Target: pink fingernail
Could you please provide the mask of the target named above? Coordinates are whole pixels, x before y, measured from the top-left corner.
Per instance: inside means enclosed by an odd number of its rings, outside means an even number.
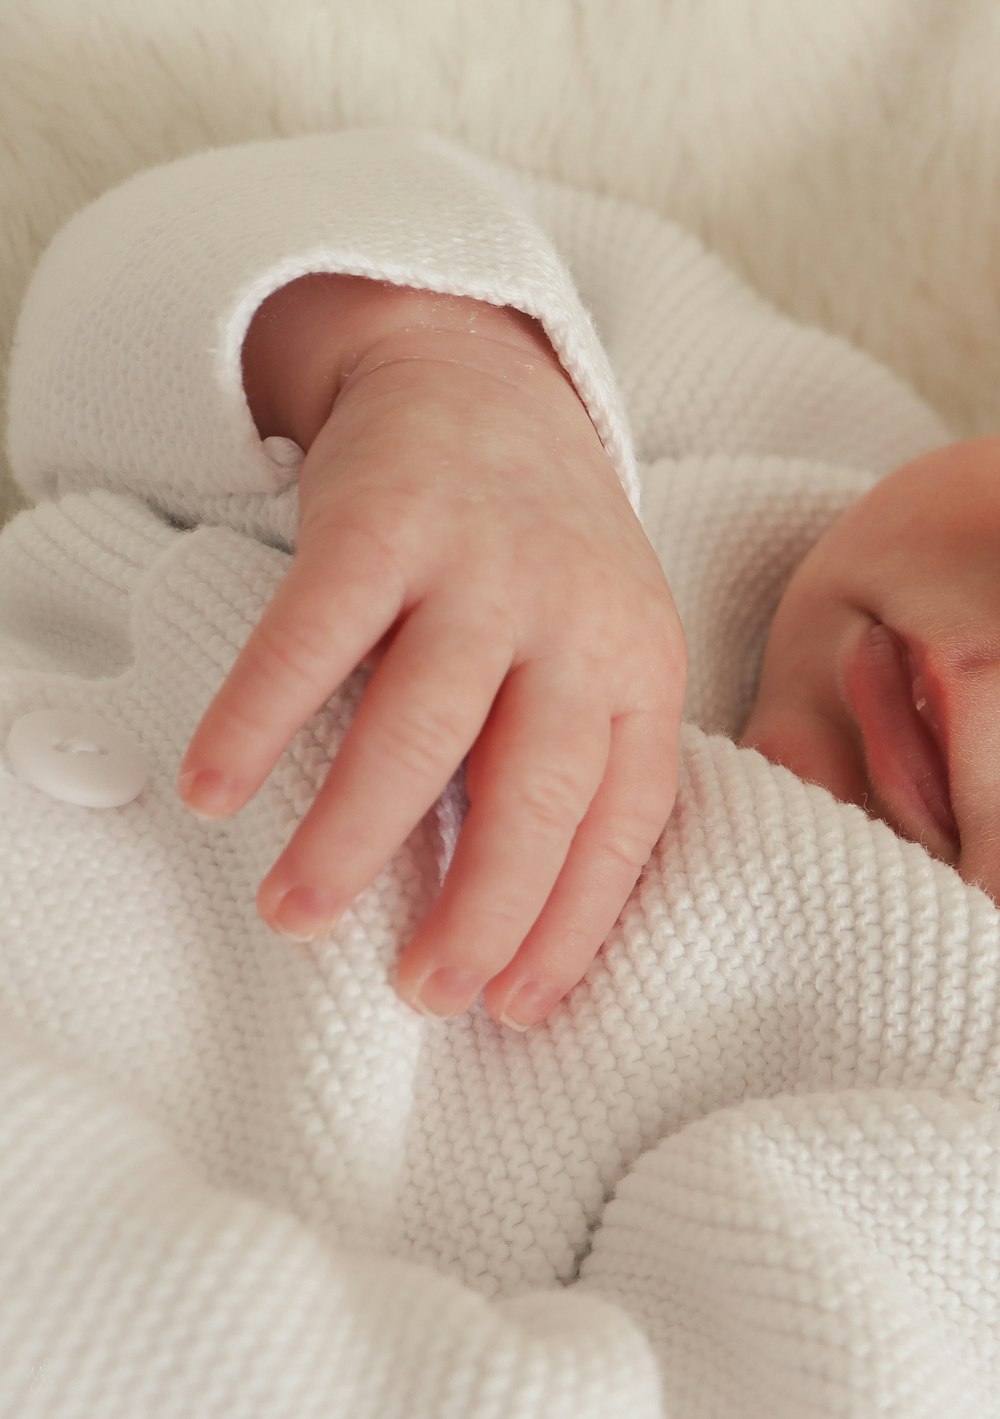
[[[564,989],[541,982],[529,982],[522,986],[507,1003],[500,1017],[500,1022],[506,1026],[522,1032],[526,1030],[544,1018],[559,1001],[565,993]]]
[[[437,969],[425,982],[413,1004],[421,1011],[439,1018],[445,1018],[460,1012],[473,1003],[482,985],[480,978],[468,972],[448,967]]]
[[[233,784],[227,777],[215,770],[187,771],[178,777],[178,791],[189,810],[197,816],[206,819],[214,819],[225,815],[233,796]]]
[[[336,913],[336,903],[332,897],[307,887],[297,887],[289,890],[279,901],[274,918],[274,928],[284,935],[300,941],[312,940],[331,926]]]

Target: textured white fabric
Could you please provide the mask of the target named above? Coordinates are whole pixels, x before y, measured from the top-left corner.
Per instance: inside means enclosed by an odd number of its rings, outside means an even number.
[[[137,802],[105,813],[71,807],[0,776],[0,1396],[17,1415],[410,1418],[810,1419],[814,1416],[987,1419],[1000,1413],[1000,911],[921,849],[727,739],[747,708],[768,619],[790,570],[828,520],[882,471],[948,437],[926,407],[863,354],[777,317],[685,234],[640,210],[474,162],[436,139],[367,133],[194,159],[110,195],[72,226],[45,263],[26,308],[14,371],[11,444],[15,467],[40,502],[0,535],[0,733],[25,710],[68,703],[112,718],[144,745],[152,778]],[[613,366],[641,465],[646,525],[666,565],[687,627],[693,671],[676,812],[600,958],[545,1026],[517,1036],[475,1011],[447,1023],[422,1019],[398,1002],[387,980],[392,959],[435,891],[436,822],[429,818],[329,937],[301,950],[273,937],[255,915],[253,891],[312,797],[363,688],[359,674],[301,731],[264,788],[235,819],[211,826],[187,815],[173,793],[176,767],[192,727],[282,576],[294,531],[294,491],[252,445],[234,352],[255,301],[292,270],[352,267],[339,233],[349,227],[373,273],[534,302],[627,475],[631,457],[619,404],[585,307]],[[310,179],[319,163],[329,174],[329,207],[318,206]],[[170,239],[136,243],[135,213]],[[424,208],[412,172],[438,195]],[[218,201],[201,202],[210,172]]]

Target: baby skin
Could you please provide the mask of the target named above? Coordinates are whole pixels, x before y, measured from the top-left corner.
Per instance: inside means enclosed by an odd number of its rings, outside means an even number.
[[[299,536],[288,574],[194,733],[180,769],[179,790],[191,809],[216,818],[238,811],[260,787],[294,733],[363,659],[375,666],[352,724],[314,803],[259,889],[257,907],[271,927],[301,941],[325,932],[403,842],[465,758],[469,810],[443,891],[398,960],[395,985],[404,1001],[437,1017],[463,1012],[478,996],[501,1023],[523,1030],[543,1019],[589,967],[629,894],[673,808],[686,669],[684,637],[666,581],[586,412],[540,327],[518,311],[352,277],[312,275],[278,290],[257,312],[242,350],[247,399],[261,436],[284,435],[302,446]],[[795,573],[772,625],[757,699],[741,742],[882,819],[996,895],[1000,885],[989,815],[1000,770],[1000,735],[989,716],[1000,682],[1000,585],[992,566],[1000,533],[999,440],[982,440],[933,454],[883,480],[833,524]]]
[[[522,1030],[542,1019],[586,971],[624,904],[673,806],[686,665],[683,635],[666,580],[587,413],[539,325],[515,310],[346,276],[311,275],[276,291],[257,312],[243,346],[244,385],[259,434],[291,437],[307,452],[299,477],[299,530],[289,571],[194,733],[180,767],[179,790],[190,808],[216,818],[238,811],[259,788],[293,735],[363,659],[375,665],[352,724],[309,811],[260,886],[256,905],[267,924],[300,940],[323,934],[372,879],[432,805],[464,759],[469,808],[442,893],[399,956],[394,984],[404,1001],[438,1017],[463,1012],[480,994],[493,1017]]]
[[[928,454],[884,477],[831,525],[794,572],[771,626],[755,703],[740,741],[883,821],[1000,901],[1000,837],[996,807],[1000,802],[1000,436],[957,443]]]

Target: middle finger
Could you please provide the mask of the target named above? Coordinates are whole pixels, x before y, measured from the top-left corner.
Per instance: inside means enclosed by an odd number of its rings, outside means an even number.
[[[257,901],[261,915],[277,929],[302,940],[324,929],[372,879],[420,820],[452,777],[485,721],[511,659],[510,638],[482,619],[456,613],[452,599],[443,595],[423,601],[403,623],[373,672],[346,736],[313,803],[282,854],[260,886]]]

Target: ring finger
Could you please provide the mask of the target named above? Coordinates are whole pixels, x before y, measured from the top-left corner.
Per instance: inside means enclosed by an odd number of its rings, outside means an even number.
[[[326,928],[378,872],[440,794],[480,730],[510,662],[509,640],[467,617],[457,620],[451,597],[425,599],[403,623],[374,670],[346,736],[311,807],[258,891],[257,904],[262,916],[278,930],[305,939]]]
[[[510,965],[489,984],[484,1003],[495,1018],[516,1029],[525,1029],[541,1020],[587,971],[616,921],[670,815],[676,792],[677,736],[662,710],[647,710],[621,716],[613,722],[611,747],[605,778],[576,834],[562,871],[542,911]]]
[[[610,741],[610,718],[589,704],[567,672],[547,661],[523,664],[508,676],[474,752],[476,774],[470,774],[471,803],[441,895],[399,960],[395,985],[401,996],[418,1008],[443,1017],[466,1009],[485,984],[512,959],[543,907],[564,862],[575,832],[604,776]]]

